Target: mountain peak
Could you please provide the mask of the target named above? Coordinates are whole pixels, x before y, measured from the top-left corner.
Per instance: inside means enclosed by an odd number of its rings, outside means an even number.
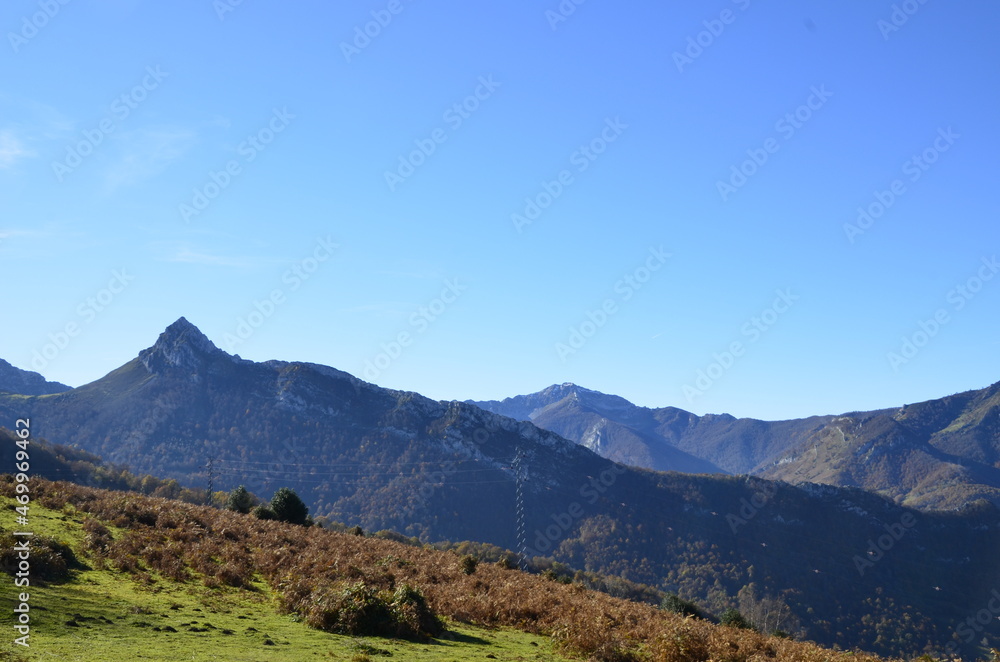
[[[157,344],[164,342],[184,342],[189,343],[199,350],[207,354],[214,354],[222,351],[213,343],[208,338],[199,328],[182,316],[172,324],[168,326],[158,340]]]
[[[44,395],[60,393],[72,388],[61,383],[47,381],[43,376],[37,373],[17,368],[5,360],[0,359],[0,390],[25,395]]]
[[[565,382],[561,384],[554,384],[533,395],[552,396],[565,397],[568,395],[584,393],[600,393],[583,387],[571,382]]]
[[[215,345],[194,325],[181,316],[177,321],[168,326],[153,346],[139,353],[139,359],[150,372],[156,372],[169,367],[177,367],[192,370],[207,359],[220,356],[230,356]]]
[[[191,323],[183,316],[182,316],[173,323],[167,327],[166,331],[178,329],[184,330],[185,329],[191,329],[198,330],[196,326]]]

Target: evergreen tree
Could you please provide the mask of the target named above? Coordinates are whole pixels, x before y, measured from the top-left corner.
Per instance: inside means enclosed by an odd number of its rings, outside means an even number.
[[[308,508],[299,496],[292,489],[285,487],[281,487],[274,495],[271,500],[271,509],[278,520],[295,524],[305,525],[309,522],[308,515]]]
[[[226,509],[245,514],[249,513],[255,504],[255,500],[252,494],[242,485],[241,485],[231,491],[227,497],[225,507]]]

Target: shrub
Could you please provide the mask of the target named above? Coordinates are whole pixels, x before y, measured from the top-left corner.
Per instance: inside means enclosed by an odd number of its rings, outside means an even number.
[[[692,602],[679,597],[675,594],[667,594],[663,599],[660,606],[661,609],[682,615],[702,619],[704,619],[704,615],[700,608]]]
[[[242,484],[229,493],[226,500],[225,509],[248,515],[256,504],[256,499]]]
[[[497,561],[496,565],[504,569],[513,570],[518,568],[517,561],[510,555],[504,555]]]
[[[292,489],[285,487],[281,487],[273,496],[270,503],[271,508],[277,520],[299,525],[306,525],[309,523],[308,514],[308,508],[299,496]]]
[[[730,608],[721,614],[720,619],[720,624],[738,628],[751,630],[755,629],[749,621],[736,609]]]
[[[78,560],[73,551],[67,544],[50,537],[36,536],[29,540],[31,580],[60,582],[69,579],[69,569],[83,567]],[[13,576],[18,570],[20,560],[18,551],[15,546],[26,539],[16,537],[9,533],[4,533],[0,538],[0,566],[4,572]]]
[[[95,552],[98,556],[102,556],[106,554],[113,540],[112,534],[108,528],[95,519],[87,518],[83,524],[83,529],[85,533],[84,545],[87,550]]]
[[[322,630],[341,634],[360,635],[391,636],[392,630],[392,617],[388,604],[380,598],[377,589],[360,582],[349,586],[331,595],[321,595],[313,598],[316,608],[305,617],[308,624]]]
[[[382,591],[364,582],[357,582],[336,590],[322,590],[292,600],[303,605],[306,624],[331,633],[359,636],[399,637],[409,639],[425,639],[439,634],[444,630],[441,621],[429,608],[421,592],[405,584],[398,587],[394,593]]]
[[[277,518],[275,514],[269,506],[261,504],[253,508],[251,512],[255,517],[261,520],[276,520]]]
[[[422,638],[438,636],[444,631],[443,623],[427,604],[424,596],[418,589],[404,583],[395,590],[391,603],[392,614],[397,624],[397,636],[402,636],[408,638]]]
[[[459,562],[459,566],[462,572],[467,575],[471,575],[475,573],[477,567],[479,562],[475,556],[469,555],[463,555]]]

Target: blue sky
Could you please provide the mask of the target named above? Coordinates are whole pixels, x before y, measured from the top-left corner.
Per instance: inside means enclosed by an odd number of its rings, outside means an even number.
[[[997,126],[1000,6],[971,2],[739,2],[678,3],[535,0],[481,5],[413,0],[280,5],[264,2],[103,0],[76,2],[10,0],[0,11],[0,254],[6,274],[0,285],[7,320],[0,328],[0,357],[77,387],[129,361],[175,319],[184,315],[223,348],[254,360],[300,360],[331,365],[387,387],[417,391],[437,399],[497,399],[569,381],[643,404],[772,419],[901,405],[1000,381],[997,267]]]

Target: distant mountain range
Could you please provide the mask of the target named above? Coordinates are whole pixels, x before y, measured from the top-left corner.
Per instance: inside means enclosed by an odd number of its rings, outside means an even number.
[[[486,410],[530,422],[568,438],[616,462],[653,469],[703,473],[751,474],[792,483],[808,482],[857,487],[876,492],[908,506],[939,509],[958,508],[981,497],[1000,505],[1000,382],[988,388],[892,409],[772,422],[721,415],[700,416],[672,407],[653,409],[637,406],[624,399],[569,384],[555,385],[534,394],[511,397],[501,401],[466,401]]]
[[[637,460],[678,464],[697,471],[781,470],[808,465],[801,452],[811,440],[818,454],[842,450],[830,459],[854,458],[851,444],[864,434],[863,452],[876,465],[914,445],[917,432],[934,435],[936,453],[949,454],[970,435],[979,441],[985,467],[995,404],[986,391],[890,412],[775,423],[693,415],[676,409],[643,410],[621,399],[567,385],[503,405],[515,418],[461,402],[437,402],[414,393],[379,388],[336,369],[308,363],[273,361],[255,363],[225,353],[182,317],[134,359],[91,384],[48,396],[0,394],[0,421],[31,417],[32,434],[96,454],[109,461],[194,486],[225,490],[241,484],[266,497],[278,487],[291,486],[308,502],[312,513],[372,530],[390,529],[426,540],[479,541],[656,586],[700,602],[718,614],[729,606],[781,615],[782,628],[828,645],[910,655],[953,643],[974,654],[982,640],[1000,644],[1000,628],[990,623],[969,640],[955,627],[989,603],[992,589],[1000,584],[1000,512],[986,500],[973,501],[985,483],[967,482],[969,500],[960,511],[932,513],[912,510],[862,490],[804,483],[799,487],[754,477],[665,473],[613,463],[580,443]],[[579,436],[575,441],[520,418],[533,417]],[[840,426],[847,446],[836,446],[830,432]],[[610,422],[596,432],[597,416]]]
[[[0,392],[28,395],[47,395],[69,391],[71,387],[55,382],[46,381],[44,377],[38,373],[19,369],[0,358]]]

